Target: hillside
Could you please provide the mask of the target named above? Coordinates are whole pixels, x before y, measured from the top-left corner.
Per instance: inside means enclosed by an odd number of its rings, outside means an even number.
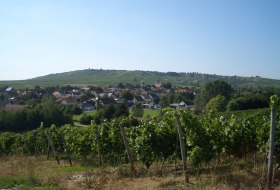
[[[8,86],[12,86],[18,89],[31,88],[37,85],[42,86],[70,85],[84,86],[91,85],[97,85],[101,86],[110,85],[115,85],[120,83],[127,84],[125,83],[136,84],[151,85],[157,82],[165,83],[168,82],[175,86],[181,86],[198,87],[212,81],[217,80],[223,80],[231,84],[235,88],[250,87],[254,88],[259,87],[269,87],[280,88],[280,80],[270,79],[258,77],[259,76],[253,77],[225,76],[215,75],[196,73],[185,73],[167,72],[167,73],[151,71],[138,71],[116,70],[104,70],[89,69],[85,70],[80,70],[68,72],[53,74],[48,75],[26,80],[8,81],[0,81],[0,87]]]

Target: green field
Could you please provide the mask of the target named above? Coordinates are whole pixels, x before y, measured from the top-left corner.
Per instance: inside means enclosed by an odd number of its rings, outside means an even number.
[[[74,115],[72,119],[73,119],[74,122],[80,122],[80,120],[83,114],[94,116],[96,112],[97,111],[92,111],[90,112],[85,112],[79,115]]]
[[[144,109],[144,113],[143,117],[145,118],[150,116],[151,117],[153,118],[159,116],[160,112],[160,110],[148,109]]]

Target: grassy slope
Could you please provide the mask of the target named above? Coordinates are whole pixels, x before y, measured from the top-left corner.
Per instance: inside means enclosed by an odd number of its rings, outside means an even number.
[[[223,80],[231,84],[234,88],[247,87],[254,87],[258,86],[265,87],[271,87],[280,88],[280,80],[276,80],[256,77],[248,77],[226,76],[210,75],[206,74],[192,73],[167,73],[144,71],[136,71],[114,70],[80,70],[76,71],[68,72],[63,73],[53,74],[26,80],[10,81],[0,81],[0,87],[8,86],[12,86],[18,89],[31,88],[36,85],[43,86],[70,85],[77,85],[86,86],[90,84],[93,85],[105,86],[106,85],[115,85],[119,83],[143,84],[145,85],[149,84],[151,85],[157,82],[170,82],[174,85],[179,86],[198,86],[218,79]]]

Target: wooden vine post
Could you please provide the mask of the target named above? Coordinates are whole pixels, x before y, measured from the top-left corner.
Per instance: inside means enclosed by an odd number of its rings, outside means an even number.
[[[124,128],[121,122],[120,127],[121,133],[124,143],[127,153],[128,158],[131,166],[131,172],[134,178],[136,176],[136,172],[134,167],[133,158],[132,160],[132,155],[127,139]]]
[[[38,134],[37,130],[34,131],[35,139],[35,146],[34,153],[35,157],[38,156]]]
[[[101,166],[103,165],[102,156],[102,150],[101,139],[100,134],[99,132],[97,124],[96,126],[94,120],[91,120],[91,126],[93,126],[95,131],[96,140],[98,148],[99,164]]]
[[[185,183],[189,183],[189,178],[187,170],[187,165],[186,156],[185,145],[183,135],[183,133],[180,121],[179,116],[180,115],[176,114],[177,128],[178,133],[179,137],[180,145],[181,153],[183,164],[183,172],[185,176]]]
[[[71,154],[68,147],[68,143],[66,142],[64,134],[61,132],[61,137],[63,141],[64,148],[67,154],[68,159],[70,166],[73,166],[71,158]]]
[[[56,159],[58,164],[60,164],[60,161],[58,156],[56,152],[52,142],[51,139],[50,135],[45,131],[45,134],[47,138],[48,142],[48,146],[51,148],[54,155]]]
[[[273,159],[275,143],[275,126],[276,110],[275,108],[278,104],[279,99],[278,98],[276,95],[274,95],[270,97],[271,109],[271,119],[270,130],[269,147],[268,165],[267,182],[267,187],[269,190],[273,189]]]
[[[23,150],[23,154],[26,156],[24,153],[24,150],[27,149],[28,151],[27,146],[26,134],[24,134],[24,141]],[[29,154],[31,153],[29,152],[28,152]]]

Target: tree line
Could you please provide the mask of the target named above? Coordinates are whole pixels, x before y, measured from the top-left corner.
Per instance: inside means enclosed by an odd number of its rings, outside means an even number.
[[[59,105],[55,103],[54,99],[50,97],[46,97],[42,102],[34,106],[27,107],[26,109],[19,111],[10,111],[0,110],[0,132],[5,131],[21,132],[26,131],[32,130],[38,128],[42,121],[47,128],[53,124],[57,126],[61,126],[65,124],[72,124],[72,114],[79,114],[83,111],[76,105]]]
[[[269,108],[269,98],[275,91],[251,91],[253,92],[247,91],[238,91],[233,89],[231,85],[222,80],[218,80],[207,84],[203,87],[197,90],[196,96],[194,101],[195,103],[195,107],[197,112],[202,112],[204,111],[209,112],[210,110],[216,112],[232,111],[243,110],[255,109],[260,108]]]

